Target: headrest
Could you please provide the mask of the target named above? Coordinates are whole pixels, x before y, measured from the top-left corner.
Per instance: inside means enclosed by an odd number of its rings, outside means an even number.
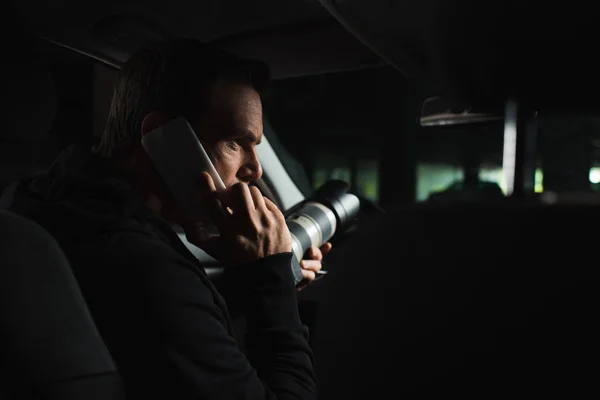
[[[40,141],[49,132],[55,117],[57,104],[55,88],[50,76],[46,70],[35,38],[29,34],[23,21],[11,7],[4,4],[0,13],[3,26],[7,28],[0,41],[3,52],[9,56],[4,59],[1,66],[2,72],[0,79],[2,86],[1,94],[2,112],[7,114],[2,117],[3,126],[0,133],[0,168],[13,167],[18,169],[26,164],[31,163]]]

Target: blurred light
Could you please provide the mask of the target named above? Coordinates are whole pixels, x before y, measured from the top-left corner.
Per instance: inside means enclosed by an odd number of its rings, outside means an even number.
[[[534,191],[536,193],[542,193],[544,192],[543,187],[543,171],[539,168],[535,170],[535,174]]]
[[[506,105],[506,114],[504,128],[504,136],[503,151],[502,168],[504,176],[504,179],[507,189],[506,195],[512,195],[514,190],[517,143],[517,105],[515,101],[509,100]]]
[[[590,169],[589,176],[589,181],[592,183],[596,184],[600,183],[600,168],[596,167],[594,167]]]

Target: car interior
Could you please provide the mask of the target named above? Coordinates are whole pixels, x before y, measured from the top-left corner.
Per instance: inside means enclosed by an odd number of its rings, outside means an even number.
[[[298,293],[301,317],[310,330],[322,398],[402,397],[421,398],[452,394],[466,398],[565,396],[571,398],[597,397],[598,329],[593,321],[599,300],[593,252],[600,200],[599,62],[594,54],[598,15],[588,3],[550,4],[530,1],[420,0],[292,0],[130,1],[19,0],[2,5],[3,35],[2,91],[5,128],[0,133],[0,191],[14,181],[46,172],[60,151],[71,143],[92,144],[104,129],[117,72],[135,51],[152,42],[187,36],[270,65],[273,85],[264,105],[264,140],[257,150],[265,174],[256,184],[288,216],[328,182],[341,181],[361,200],[358,216],[332,237],[333,249],[323,262],[328,276]],[[37,224],[7,211],[0,211],[0,366],[0,399],[125,399],[125,385],[89,313],[67,259],[54,239]],[[187,240],[180,227],[172,227],[217,283],[224,266]]]

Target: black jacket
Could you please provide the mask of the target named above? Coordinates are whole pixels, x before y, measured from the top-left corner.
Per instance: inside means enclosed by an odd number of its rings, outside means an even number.
[[[244,353],[235,339],[230,315],[224,299],[209,280],[201,266],[168,224],[153,212],[109,164],[87,150],[71,147],[61,154],[48,174],[10,185],[2,199],[3,206],[40,224],[56,238],[67,255],[95,321],[122,374],[131,396],[137,398],[190,399],[312,399],[316,397],[316,386],[313,369],[313,354],[307,342],[308,332],[299,319],[295,287],[290,266],[293,254],[288,253],[271,256],[252,264],[228,269],[226,279],[236,283],[237,296],[248,325]]]

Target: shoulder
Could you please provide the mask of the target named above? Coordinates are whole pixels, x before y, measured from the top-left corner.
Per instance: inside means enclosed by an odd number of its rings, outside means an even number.
[[[199,264],[175,250],[169,243],[150,233],[141,231],[112,231],[86,240],[84,245],[74,249],[80,258],[93,259],[95,264],[101,264],[102,270],[112,270],[124,276],[136,275],[139,279],[139,275],[148,276],[156,275],[162,277],[169,275],[198,275],[202,270]]]
[[[102,310],[110,309],[119,314],[126,314],[135,319],[143,318],[155,321],[168,321],[180,312],[183,306],[194,304],[213,309],[219,301],[219,296],[200,265],[188,259],[159,239],[151,236],[133,232],[120,232],[107,236],[99,246],[85,246],[69,254],[77,277],[88,300]]]

